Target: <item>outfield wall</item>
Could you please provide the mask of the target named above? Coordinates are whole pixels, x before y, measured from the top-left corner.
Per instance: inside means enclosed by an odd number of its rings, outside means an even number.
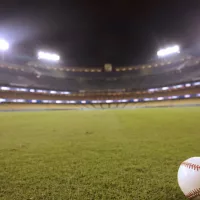
[[[126,108],[127,107],[137,107],[135,108],[140,107],[169,107],[190,106],[200,106],[200,99],[185,99],[181,100],[175,100],[161,101],[157,102],[159,101],[151,102],[143,102],[136,104],[127,104]]]
[[[51,104],[53,105],[49,104],[18,104],[10,103],[8,104],[0,104],[0,111],[32,111],[49,110],[71,110],[80,109],[79,105],[59,105]]]
[[[74,105],[66,104],[68,105],[60,104],[36,104],[10,103],[6,103],[0,104],[0,111],[30,111],[51,110],[81,110],[102,109],[125,109],[142,108],[163,107],[172,107],[193,106],[200,106],[200,99],[185,99],[183,100],[175,100],[150,102],[130,103],[121,103],[115,104],[117,103],[107,104],[84,104],[86,105],[78,104]]]

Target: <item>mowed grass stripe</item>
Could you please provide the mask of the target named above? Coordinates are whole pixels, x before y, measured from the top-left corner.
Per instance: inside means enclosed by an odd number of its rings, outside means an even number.
[[[177,171],[180,163],[187,158],[194,156],[199,156],[200,148],[199,142],[200,138],[199,132],[200,128],[199,117],[200,119],[200,108],[178,108],[176,109],[149,109],[127,110],[71,111],[38,112],[22,113],[0,113],[0,199],[4,200],[41,199],[71,199],[75,200],[98,199],[123,199],[146,200],[185,199],[177,185]]]

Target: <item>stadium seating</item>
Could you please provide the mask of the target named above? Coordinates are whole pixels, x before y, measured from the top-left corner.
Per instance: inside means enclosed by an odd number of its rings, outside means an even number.
[[[151,64],[132,67],[120,67],[116,68],[111,72],[103,72],[103,70],[70,68],[64,68],[60,67],[56,68],[47,66],[42,68],[37,66],[19,65],[0,63],[0,87],[19,87],[29,89],[24,91],[18,90],[5,90],[0,88],[0,110],[37,109],[53,109],[57,110],[64,109],[117,109],[143,107],[166,106],[182,105],[183,102],[188,105],[199,105],[200,89],[200,58],[188,57],[183,59],[175,59],[174,61],[162,62]],[[49,92],[31,92],[31,90],[49,90]],[[62,94],[54,91],[65,91]],[[153,90],[156,88],[161,88],[158,90]],[[136,100],[134,104],[133,98]],[[179,100],[176,99],[179,95]],[[197,85],[192,83],[198,83]],[[175,87],[181,85],[181,87]],[[159,98],[161,99],[155,102]]]
[[[66,90],[71,91],[90,90],[105,90],[130,89],[146,89],[146,88],[163,86],[185,82],[192,81],[200,79],[200,73],[199,60],[195,58],[188,60],[183,60],[167,63],[161,63],[159,67],[157,65],[153,66],[153,65],[142,66],[132,71],[127,71],[128,67],[125,71],[115,72],[70,72],[62,71],[58,68],[54,69],[55,68],[40,68],[32,67],[28,66],[19,68],[6,66],[0,68],[0,84],[13,85],[23,85],[26,87],[42,88],[47,89]]]
[[[88,93],[83,95],[75,94],[62,95],[58,94],[38,94],[21,92],[1,91],[0,92],[0,98],[7,99],[28,99],[49,100],[85,100],[83,99],[92,100],[97,100],[101,99],[103,100],[110,99],[114,100],[114,99],[118,100],[119,99],[127,99],[140,98],[144,98],[161,97],[159,96],[165,97],[169,96],[180,95],[195,94],[200,93],[200,89],[199,87],[195,87],[193,88],[184,88],[173,90],[164,91],[156,92],[153,93],[145,91],[137,92],[129,92],[119,93],[117,96],[116,93],[108,93],[110,94],[105,93],[101,94],[97,93]]]

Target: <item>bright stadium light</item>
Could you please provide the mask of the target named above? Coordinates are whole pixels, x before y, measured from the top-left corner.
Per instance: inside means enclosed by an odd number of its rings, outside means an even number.
[[[9,48],[9,43],[6,41],[2,39],[0,39],[0,50],[3,51],[7,51]]]
[[[43,51],[39,51],[38,54],[38,59],[41,60],[45,60],[52,61],[56,62],[60,60],[60,56],[56,54],[52,53],[44,52]]]
[[[0,50],[2,53],[1,52],[2,56],[2,60],[4,60],[5,54],[4,56],[5,52],[6,51],[9,49],[9,44],[6,40],[2,39],[0,39]]]
[[[180,52],[180,47],[177,45],[174,46],[165,48],[166,49],[162,49],[157,52],[157,56],[159,57],[163,57],[174,54],[179,54]]]

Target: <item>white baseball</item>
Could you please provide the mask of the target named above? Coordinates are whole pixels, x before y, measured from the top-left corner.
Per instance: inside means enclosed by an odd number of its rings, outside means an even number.
[[[182,163],[179,168],[178,173],[178,183],[182,191],[188,199],[193,199],[197,200],[200,199],[200,157],[192,157]]]

